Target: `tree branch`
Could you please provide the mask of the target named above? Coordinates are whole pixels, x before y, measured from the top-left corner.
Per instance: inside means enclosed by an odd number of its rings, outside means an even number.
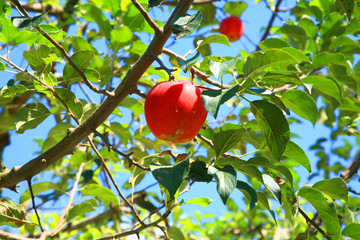
[[[299,213],[305,218],[308,223],[309,223],[325,237],[323,238],[330,240],[330,236],[329,238],[324,231],[312,220],[311,220],[301,208],[298,208]]]
[[[52,237],[57,234],[57,233],[62,227],[65,221],[65,218],[69,211],[73,203],[73,199],[77,190],[77,188],[82,172],[85,165],[86,164],[82,163],[81,164],[78,171],[76,175],[76,179],[70,195],[68,203],[61,216],[60,217],[58,222],[55,228],[48,233],[48,236],[52,236]]]
[[[30,193],[32,201],[34,212],[35,210],[35,214],[37,218],[38,222],[41,232],[44,232],[44,230],[41,224],[41,221],[38,213],[37,210],[35,203],[35,197],[33,193],[31,182],[31,179],[29,179],[27,180],[28,184]]]
[[[122,81],[113,92],[113,96],[108,96],[100,106],[80,125],[71,131],[57,144],[47,151],[23,165],[15,167],[12,170],[6,169],[0,173],[0,188],[8,188],[14,191],[18,182],[28,179],[42,171],[53,164],[64,156],[70,154],[76,146],[88,136],[92,132],[91,129],[96,128],[106,119],[127,95],[133,92],[137,89],[137,85],[140,78],[154,61],[150,54],[160,55],[164,45],[172,33],[171,21],[175,16],[185,14],[191,5],[192,0],[181,0],[175,8],[171,16],[161,30],[162,34],[156,34],[145,52],[128,72]]]
[[[269,34],[270,34],[270,30],[276,17],[279,10],[279,7],[282,1],[283,0],[278,0],[275,6],[275,8],[272,15],[270,19],[267,27],[264,34],[261,39],[260,42],[266,39]],[[256,51],[260,50],[259,44],[256,49]]]
[[[155,22],[149,15],[147,12],[141,5],[137,0],[132,0],[132,1],[135,6],[140,12],[143,16],[150,26],[150,27],[154,29],[156,35],[157,34],[161,32],[159,31],[161,31],[159,27]]]

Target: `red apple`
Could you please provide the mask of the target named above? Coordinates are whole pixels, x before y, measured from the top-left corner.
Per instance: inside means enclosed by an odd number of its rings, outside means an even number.
[[[229,41],[233,42],[237,40],[243,35],[244,31],[244,27],[243,23],[239,18],[235,16],[231,16],[222,20],[220,24],[220,32],[228,37]]]
[[[201,94],[202,89],[199,87],[194,85],[189,81],[167,81],[156,84],[150,91],[145,101],[145,115],[147,123],[151,131],[157,138],[175,143],[186,143],[193,139],[200,130],[206,120],[207,112],[204,108],[202,101]]]

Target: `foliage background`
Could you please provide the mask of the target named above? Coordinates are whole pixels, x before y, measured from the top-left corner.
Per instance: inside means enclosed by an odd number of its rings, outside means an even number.
[[[140,235],[146,238],[196,239],[200,238],[221,239],[239,238],[244,239],[337,239],[345,237],[359,239],[357,170],[359,166],[358,135],[359,100],[358,95],[359,69],[358,59],[359,1],[285,1],[237,2],[197,1],[188,12],[191,1],[169,2],[149,9],[147,1],[56,1],[18,3],[1,1],[0,26],[2,84],[1,95],[1,137],[2,163],[6,167],[1,173],[0,185],[3,189],[1,207],[2,239],[56,238],[61,239],[111,239],[115,237]],[[193,77],[196,84],[213,88],[222,87],[221,91],[210,91],[204,99],[214,110],[227,100],[216,119],[209,115],[206,129],[201,130],[197,140],[186,145],[176,146],[154,139],[144,121],[143,110],[144,96],[156,82],[169,79],[166,68],[178,68],[172,75],[179,79]],[[226,38],[217,34],[217,25],[227,15],[245,16],[254,4],[261,5],[270,20],[261,18],[260,40],[248,27],[260,14],[245,17],[245,36],[229,48]],[[25,159],[14,160],[14,149],[6,155],[6,151],[22,133],[28,136],[39,145],[26,150],[28,155],[37,150],[33,160]],[[186,12],[196,17],[180,34],[190,34],[176,40],[172,31],[177,25],[164,22]],[[304,126],[315,125],[311,142],[301,145]],[[173,170],[169,181],[152,184],[169,169]],[[201,56],[194,65],[180,60],[184,55],[190,61],[199,52]],[[10,19],[29,13],[34,16],[47,11],[47,16]],[[207,37],[200,48],[188,56],[197,41]],[[323,139],[314,133],[319,126],[327,131]],[[210,214],[212,208],[227,209],[224,214]],[[211,203],[210,197],[215,201],[199,213],[194,210]],[[202,191],[198,192],[204,186],[221,197]],[[40,217],[41,229],[33,207],[34,202]],[[19,194],[9,193],[20,183]],[[25,181],[31,181],[34,199]],[[185,178],[181,185],[175,179],[179,175]],[[180,68],[188,69],[191,75],[184,74]],[[306,150],[307,144],[311,144],[311,153]],[[163,70],[154,69],[164,63]],[[160,164],[156,170],[150,163]],[[220,207],[223,200],[227,207]]]

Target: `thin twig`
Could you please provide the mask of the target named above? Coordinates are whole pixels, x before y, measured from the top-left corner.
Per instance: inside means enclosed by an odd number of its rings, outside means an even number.
[[[276,16],[279,10],[279,7],[282,1],[283,0],[278,0],[275,6],[275,8],[272,15],[270,19],[267,27],[264,34],[261,39],[260,42],[266,39],[269,34],[270,34],[270,30],[272,26]],[[259,44],[256,49],[257,51],[260,50]]]
[[[65,58],[80,76],[83,80],[86,85],[93,91],[97,93],[101,93],[107,96],[112,96],[115,94],[110,92],[106,90],[101,89],[93,85],[87,78],[85,74],[77,65],[71,58],[63,47],[58,43],[48,34],[40,27],[38,26],[35,28],[47,39],[58,49],[59,49]],[[31,17],[23,7],[18,0],[11,0],[16,7],[27,17]]]
[[[115,147],[111,144],[109,142],[107,138],[103,134],[99,133],[96,129],[92,129],[92,130],[96,136],[99,136],[107,146],[107,147],[115,152],[126,159],[129,163],[130,167],[132,165],[134,165],[139,168],[148,171],[150,171],[150,168],[143,166],[137,163],[137,162],[130,158],[130,155],[132,154],[126,154],[122,152]]]
[[[137,0],[132,0],[132,1],[135,6],[140,12],[143,16],[150,26],[150,27],[154,29],[156,35],[157,34],[162,34],[162,32],[160,28],[155,22],[149,15],[147,12],[141,5]]]
[[[65,221],[65,218],[69,211],[73,203],[73,199],[77,191],[77,187],[80,179],[81,177],[82,172],[85,165],[85,163],[81,163],[81,164],[78,171],[76,175],[76,179],[70,195],[68,203],[61,216],[60,217],[58,222],[55,228],[51,231],[50,231],[48,235],[52,237],[56,235],[58,231],[62,228]]]
[[[29,179],[27,180],[31,196],[33,207],[38,220],[38,223],[42,233],[43,231],[44,233],[44,230],[41,224],[41,221],[38,213],[36,208],[35,201],[35,197],[33,193],[31,182],[31,179]]]
[[[299,213],[305,218],[307,222],[311,224],[314,228],[320,232],[326,239],[330,240],[331,238],[327,236],[325,232],[311,219],[307,216],[305,212],[300,208],[298,208]]]
[[[165,70],[169,76],[169,81],[171,81],[175,79],[171,72],[173,71],[171,70],[164,65],[163,63],[157,56],[152,53],[149,55],[152,55],[150,56],[156,60],[156,62],[158,62],[161,67],[161,69]]]
[[[125,202],[131,210],[133,214],[142,226],[143,225],[144,225],[143,221],[141,219],[131,203],[128,200],[122,193],[120,189],[116,183],[112,175],[110,170],[107,165],[104,159],[97,149],[92,140],[88,137],[87,139],[93,149],[100,160],[106,172],[111,180],[119,195]]]
[[[177,206],[177,204],[173,204],[160,218],[155,221],[151,223],[146,225],[142,225],[139,227],[135,229],[124,231],[120,233],[114,235],[102,237],[97,239],[98,240],[102,240],[115,239],[127,236],[136,234],[137,235],[143,230],[150,227],[157,227],[160,222],[164,221],[170,214],[173,208]]]
[[[228,85],[220,85],[222,84],[218,82],[211,79],[210,80],[210,76],[202,72],[193,66],[190,70],[192,74],[193,74],[197,75],[200,79],[214,86],[221,88],[229,88],[232,86]],[[162,52],[167,55],[170,56],[174,55],[174,56],[183,60],[185,60],[185,58],[166,48],[163,48]]]

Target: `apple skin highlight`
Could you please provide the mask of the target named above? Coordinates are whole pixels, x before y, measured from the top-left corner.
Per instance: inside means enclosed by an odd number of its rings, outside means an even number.
[[[232,16],[222,20],[220,24],[220,28],[219,30],[220,32],[228,37],[229,41],[233,42],[238,40],[243,35],[244,31],[244,25],[242,21],[237,17],[236,16]]]
[[[200,130],[206,120],[207,114],[202,102],[201,93],[202,89],[194,85],[189,81],[167,81],[156,84],[149,92],[145,101],[145,118],[150,129],[157,138],[174,143],[186,143],[193,139]]]

